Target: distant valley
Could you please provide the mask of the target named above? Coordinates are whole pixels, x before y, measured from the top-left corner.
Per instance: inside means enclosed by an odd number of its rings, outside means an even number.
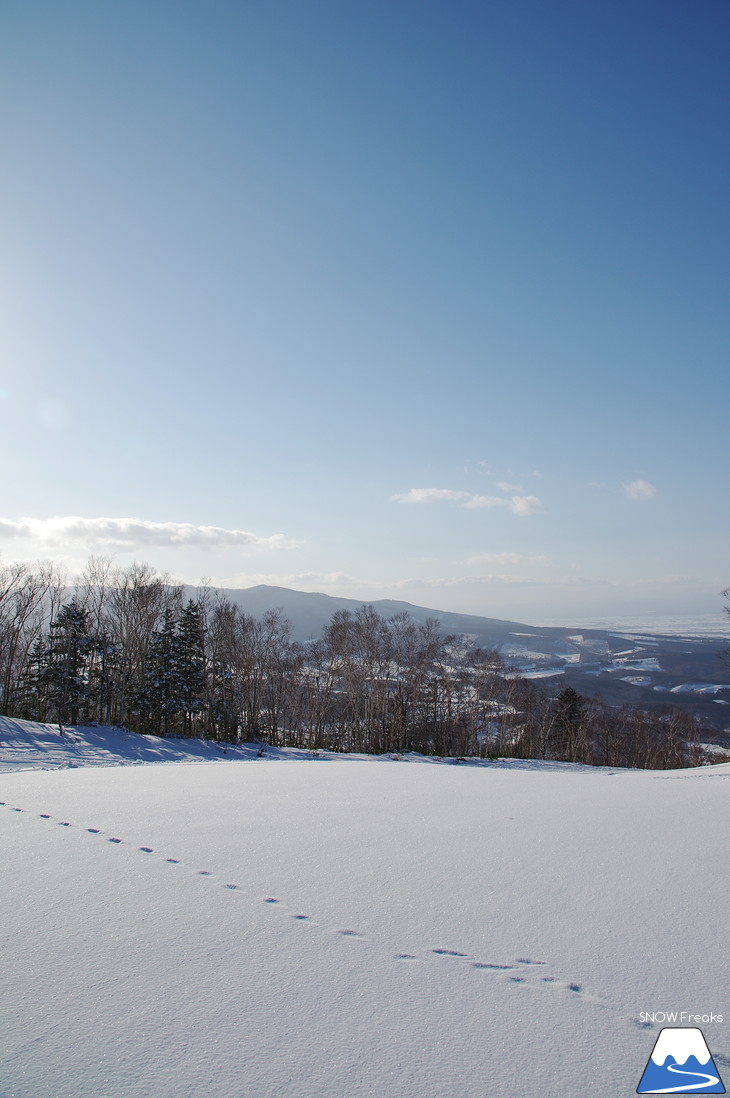
[[[434,610],[395,600],[355,600],[262,585],[246,589],[225,591],[227,596],[251,616],[260,617],[268,610],[280,608],[291,623],[293,638],[302,642],[318,637],[337,610],[355,611],[360,606],[371,605],[386,619],[405,612],[418,624],[436,618],[443,632],[466,635],[482,647],[498,649],[506,665],[524,676],[560,688],[571,686],[584,696],[601,696],[609,705],[629,705],[655,710],[673,706],[696,715],[719,735],[707,737],[725,743],[730,735],[730,644],[726,639],[562,627],[533,627],[526,623]]]

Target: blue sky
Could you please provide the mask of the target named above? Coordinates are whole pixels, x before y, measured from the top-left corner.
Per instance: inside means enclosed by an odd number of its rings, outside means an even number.
[[[0,560],[54,558],[73,573],[91,553],[147,560],[177,578],[244,588],[258,582],[530,620],[721,612],[720,589],[730,584],[727,441],[728,133],[730,8],[724,0],[595,3],[276,0],[195,3],[4,0],[0,7],[0,122],[5,166],[2,177],[0,444],[5,474],[0,509]]]

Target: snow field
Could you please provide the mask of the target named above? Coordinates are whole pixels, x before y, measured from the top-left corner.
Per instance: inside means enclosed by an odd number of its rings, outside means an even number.
[[[535,763],[481,767],[424,765],[331,757],[302,764],[290,759],[9,773],[0,779],[3,974],[2,1023],[6,1036],[0,1066],[3,1098],[275,1098],[365,1098],[537,1098],[633,1094],[658,1031],[638,1024],[640,1010],[724,1010],[725,1022],[705,1034],[720,1067],[729,1052],[726,941],[727,822],[730,766],[661,773],[613,771]]]

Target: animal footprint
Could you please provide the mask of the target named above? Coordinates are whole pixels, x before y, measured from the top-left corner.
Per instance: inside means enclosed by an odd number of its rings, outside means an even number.
[[[93,828],[89,828],[88,827],[87,832],[93,834],[98,834],[100,833],[100,829]]]
[[[224,888],[230,890],[238,890],[238,885],[236,884],[230,883],[224,885]]]
[[[164,860],[168,863],[173,864],[180,864],[179,859],[171,858],[167,858]]]
[[[345,937],[361,938],[365,937],[360,933],[350,929],[349,929],[338,930],[338,934]]]
[[[431,952],[438,955],[450,956],[459,957],[466,957],[467,955],[463,953],[457,951],[445,949],[432,949]]]
[[[202,870],[204,871],[198,871],[198,875],[206,877],[208,877],[213,876],[212,871],[208,871]]]
[[[267,903],[268,904],[277,904],[280,902],[278,899],[271,897],[266,897],[263,902]]]
[[[409,954],[405,953],[400,953],[395,955],[396,959],[410,961],[415,961],[419,959],[414,955]]]
[[[59,826],[67,827],[71,826],[69,822],[61,821],[59,821]]]
[[[519,964],[532,965],[546,965],[548,962],[534,960],[527,958],[517,958],[515,962]]]
[[[292,916],[292,917],[297,920],[302,921],[307,921],[311,918],[308,915],[304,914],[296,914]]]
[[[122,840],[119,838],[109,838],[108,842],[116,844],[121,844]]]
[[[140,847],[138,851],[150,854],[154,852],[152,848],[144,847]]]
[[[46,819],[50,819],[52,815],[48,814],[40,814],[40,818]]]
[[[476,962],[471,965],[477,969],[502,970],[509,970],[513,968],[513,965],[489,963]]]

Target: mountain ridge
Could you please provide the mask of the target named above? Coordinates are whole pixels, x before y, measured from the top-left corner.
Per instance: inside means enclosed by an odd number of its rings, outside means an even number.
[[[386,619],[405,612],[418,624],[434,618],[444,633],[465,635],[481,647],[498,650],[507,666],[532,679],[544,679],[558,690],[570,686],[585,696],[601,696],[608,704],[659,710],[672,706],[700,718],[713,733],[709,738],[721,744],[730,743],[730,665],[724,655],[729,645],[726,639],[608,629],[561,626],[533,626],[524,622],[437,610],[399,600],[383,599],[374,600],[354,599],[267,585],[256,585],[245,589],[217,589],[246,613],[260,619],[268,610],[280,609],[292,626],[292,639],[304,643],[320,636],[336,611],[371,606]],[[195,597],[196,588],[185,587],[185,596]]]

